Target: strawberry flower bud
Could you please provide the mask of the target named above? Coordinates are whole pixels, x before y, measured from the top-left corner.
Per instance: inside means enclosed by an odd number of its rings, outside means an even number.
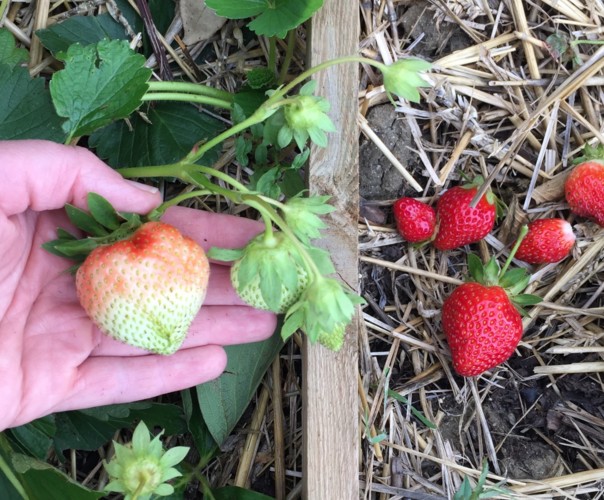
[[[173,486],[165,482],[182,475],[173,467],[184,459],[189,450],[189,447],[174,447],[164,452],[160,439],[162,432],[151,441],[149,431],[145,424],[141,421],[134,431],[132,441],[129,445],[122,445],[114,441],[115,455],[109,463],[103,463],[112,481],[106,487],[106,491],[123,493],[125,500],[135,499],[140,500],[150,499],[152,495],[165,496],[171,495],[174,491]]]
[[[339,282],[332,278],[316,277],[301,295],[299,301],[291,307],[286,316],[284,325],[282,329],[282,335],[285,340],[299,328],[305,332],[312,343],[319,341],[330,348],[338,350],[342,344],[338,337],[343,337],[344,328],[351,320],[354,313],[354,305],[364,302],[361,298],[344,290]]]
[[[413,102],[419,102],[420,96],[418,89],[420,87],[428,87],[432,86],[422,77],[421,73],[431,68],[431,64],[423,60],[415,58],[408,58],[399,60],[392,64],[381,68],[383,75],[383,81],[385,89],[389,94],[394,94]]]
[[[318,238],[320,235],[320,230],[326,228],[325,223],[315,214],[326,214],[332,212],[335,208],[326,203],[330,196],[316,196],[305,198],[297,196],[289,199],[282,209],[286,223],[301,241],[308,245],[310,239]]]

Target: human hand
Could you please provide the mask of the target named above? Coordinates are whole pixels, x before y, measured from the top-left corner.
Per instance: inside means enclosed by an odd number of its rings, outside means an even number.
[[[70,263],[43,250],[41,244],[55,238],[57,227],[71,227],[62,207],[68,202],[86,210],[86,196],[91,190],[108,199],[118,211],[145,213],[156,207],[161,201],[158,191],[126,180],[85,149],[60,145],[42,141],[0,141],[0,317],[0,429],[20,425],[53,412],[140,400],[189,387],[215,378],[225,369],[226,357],[222,345],[259,341],[269,337],[276,327],[275,315],[245,306],[230,286],[228,267],[213,264],[206,299],[181,349],[171,356],[154,355],[118,342],[104,335],[93,325],[78,302],[73,277],[65,272]],[[186,235],[198,241],[206,250],[213,246],[239,248],[263,228],[257,223],[243,218],[220,215],[179,207],[168,209],[162,220],[176,226]]]

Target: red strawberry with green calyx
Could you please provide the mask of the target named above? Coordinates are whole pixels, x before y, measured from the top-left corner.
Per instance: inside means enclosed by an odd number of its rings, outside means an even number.
[[[519,247],[516,253],[516,258],[531,264],[555,263],[560,261],[568,256],[574,245],[576,238],[573,232],[572,227],[566,220],[558,218],[550,218],[536,220],[528,224],[528,232]]]
[[[436,223],[436,214],[433,208],[426,204],[413,198],[408,197],[404,197],[397,200],[393,206],[393,212],[397,228],[402,237],[408,242],[417,243],[429,240],[434,234]]]
[[[489,190],[482,196],[476,206],[472,208],[471,203],[483,181],[482,177],[477,176],[472,183],[448,189],[438,200],[436,209],[437,219],[437,232],[433,244],[438,250],[449,250],[481,240],[493,229],[496,217],[496,199],[493,193]]]
[[[209,263],[204,251],[195,241],[182,235],[174,226],[157,221],[142,222],[138,215],[116,213],[108,202],[98,195],[90,194],[88,200],[90,215],[74,207],[67,207],[68,216],[75,225],[92,235],[80,241],[64,230],[59,230],[59,238],[43,245],[50,252],[83,262],[76,269],[76,288],[79,300],[87,314],[101,331],[115,339],[152,352],[167,355],[174,353],[181,345],[191,323],[197,314],[205,297],[209,275]]]
[[[528,284],[529,276],[524,269],[506,270],[519,244],[519,241],[512,251],[502,270],[493,257],[485,267],[481,263],[479,258],[474,255],[468,256],[468,265],[471,277],[470,281],[458,286],[444,302],[442,309],[442,327],[451,351],[453,366],[457,373],[466,377],[476,376],[506,361],[513,353],[522,337],[523,327],[519,306],[538,303],[541,299],[535,296],[521,293]],[[524,227],[520,239],[527,233]]]
[[[584,156],[579,159],[580,163],[575,166],[567,178],[564,187],[566,199],[572,212],[578,215],[592,219],[599,225],[604,227],[604,150],[602,146],[596,147],[591,147],[587,146],[584,151]]]

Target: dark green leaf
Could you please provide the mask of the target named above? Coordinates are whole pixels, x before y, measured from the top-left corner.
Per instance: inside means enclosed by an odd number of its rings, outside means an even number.
[[[249,117],[254,113],[267,98],[267,97],[263,91],[249,88],[243,88],[234,95],[234,109],[238,107],[243,113],[244,117]]]
[[[108,13],[95,16],[74,16],[62,22],[54,24],[47,28],[39,30],[35,33],[40,39],[43,45],[50,51],[55,54],[62,51],[67,51],[70,45],[78,43],[84,46],[96,43],[105,39],[110,40],[121,39],[125,40],[128,38],[124,27],[113,19]]]
[[[279,167],[274,167],[267,170],[261,170],[257,171],[258,175],[258,179],[256,175],[252,176],[252,183],[253,189],[265,195],[275,199],[279,197],[280,191],[277,185],[277,181],[279,177],[280,171]]]
[[[11,33],[5,29],[0,29],[0,64],[4,64],[12,68],[17,65],[28,60],[28,53],[26,49],[16,47],[15,41]]]
[[[78,239],[77,237],[68,231],[63,228],[57,228],[57,235],[59,239],[66,240],[74,240]]]
[[[227,249],[215,247],[211,247],[207,253],[207,256],[211,259],[220,261],[229,262],[237,260],[243,255],[243,249]]]
[[[201,112],[188,103],[166,102],[157,104],[149,109],[147,116],[150,123],[137,114],[133,115],[128,122],[120,121],[112,124],[92,134],[89,140],[90,146],[96,149],[97,154],[115,168],[130,166],[159,165],[173,163],[183,158],[200,141],[216,136],[224,129],[224,123]],[[200,159],[200,163],[211,164],[217,159],[221,146],[216,146]]]
[[[61,129],[62,120],[55,111],[49,93],[45,88],[44,81],[40,78],[31,79],[27,68],[11,67],[5,64],[0,64],[0,126],[0,140],[29,139],[44,139],[56,142],[64,142],[66,135]]]
[[[306,187],[303,178],[297,170],[290,170],[285,171],[282,178],[282,182],[280,184],[281,189],[287,198],[290,198],[295,196],[302,192]]]
[[[127,117],[140,106],[142,97],[148,89],[147,81],[151,75],[151,70],[144,67],[145,58],[131,50],[126,41],[114,40],[100,42],[93,45],[84,46],[77,44],[70,46],[64,58],[66,68],[55,73],[50,84],[50,91],[58,114],[68,119],[63,128],[70,137],[86,135],[118,119]]]
[[[236,159],[242,167],[246,167],[249,163],[248,155],[251,151],[253,146],[251,141],[247,140],[242,134],[235,139],[235,151]]]
[[[515,269],[508,270],[502,277],[499,281],[499,285],[504,288],[508,288],[527,278],[527,271],[522,268],[513,268]]]
[[[102,226],[88,213],[72,205],[68,204],[65,207],[66,212],[70,220],[74,225],[88,234],[94,236],[106,236],[109,232]]]
[[[188,429],[192,436],[195,443],[196,449],[200,456],[200,461],[205,464],[219,451],[219,447],[210,433],[201,413],[196,390],[194,389],[189,389],[181,392],[185,417],[187,423]]]
[[[242,488],[233,486],[228,486],[212,490],[215,500],[272,500],[272,498],[263,494]]]
[[[64,256],[69,258],[74,257],[80,255],[87,255],[98,246],[98,242],[91,238],[87,238],[79,240],[71,240],[59,243],[55,245],[54,250],[61,253]]]
[[[221,445],[233,429],[248,405],[264,374],[283,345],[282,341],[279,335],[274,334],[272,337],[262,342],[230,346],[226,346],[228,361],[226,370],[219,378],[196,387],[202,414],[210,432],[217,443]]]
[[[268,68],[264,67],[261,67],[253,69],[247,73],[247,79],[249,86],[253,89],[265,89],[275,84],[276,82],[276,77],[274,72]]]
[[[80,485],[72,480],[67,476],[49,464],[21,454],[13,454],[11,458],[12,465],[19,474],[21,482],[30,499],[35,500],[93,500],[98,499],[104,496],[103,492],[90,490]]]
[[[50,415],[21,426],[12,428],[6,431],[10,439],[17,443],[21,450],[41,460],[45,460],[52,443],[56,428],[53,415]]]
[[[119,228],[122,222],[118,214],[109,201],[103,197],[95,193],[88,193],[87,200],[88,208],[92,217],[101,225],[113,231]]]
[[[300,25],[312,16],[323,4],[323,0],[274,0],[270,2],[263,0],[206,0],[206,5],[215,11],[220,16],[232,19],[240,19],[257,16],[248,26],[259,35],[285,37],[288,31]]]

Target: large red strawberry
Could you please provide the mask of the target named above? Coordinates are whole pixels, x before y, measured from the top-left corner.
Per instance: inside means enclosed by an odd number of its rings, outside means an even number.
[[[521,293],[528,283],[529,277],[524,269],[506,270],[517,248],[516,244],[502,270],[494,258],[484,267],[477,256],[469,255],[468,265],[473,281],[462,284],[444,301],[442,309],[442,327],[450,348],[454,368],[460,375],[468,377],[476,376],[506,361],[513,353],[522,337],[523,327],[521,315],[516,306],[540,302],[538,297]],[[526,235],[526,227],[523,227],[519,241]]]
[[[203,249],[194,241],[184,236],[175,227],[159,222],[147,222],[128,238],[108,245],[99,246],[90,253],[76,273],[76,288],[81,305],[100,330],[118,340],[156,353],[171,354],[179,348],[184,339],[192,321],[197,314],[204,300],[209,276],[209,265]]]
[[[434,233],[436,224],[436,214],[433,208],[426,204],[418,200],[408,197],[404,197],[397,200],[393,206],[393,212],[398,231],[406,241],[413,242],[421,242],[431,239]]]
[[[526,236],[522,241],[516,253],[516,258],[531,264],[553,263],[561,260],[567,257],[572,249],[576,238],[573,232],[572,227],[566,220],[558,218],[536,220],[528,224],[528,232]]]
[[[473,199],[483,181],[479,176],[471,184],[454,187],[448,190],[439,198],[436,211],[437,215],[437,233],[433,245],[440,250],[447,250],[452,249],[481,240],[493,229],[496,217],[496,210],[495,197],[491,191],[482,196],[475,207],[470,206]]]
[[[578,215],[592,219],[599,225],[604,227],[604,162],[596,160],[588,160],[581,163],[574,168],[569,175],[565,183],[565,196],[572,212]]]

